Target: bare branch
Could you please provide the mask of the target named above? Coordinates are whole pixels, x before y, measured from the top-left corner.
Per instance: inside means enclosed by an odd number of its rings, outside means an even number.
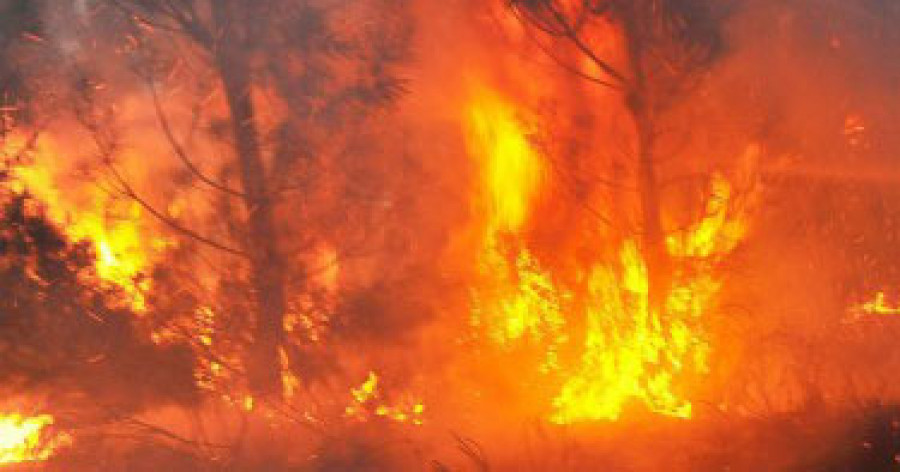
[[[204,442],[200,442],[183,437],[171,431],[156,425],[151,424],[130,416],[124,417],[115,414],[115,417],[127,424],[141,428],[151,433],[174,441],[177,443],[199,450],[204,448],[219,449],[228,449],[229,445]]]
[[[564,61],[555,54],[534,35],[528,34],[527,37],[533,41],[540,50],[556,64],[563,69],[581,78],[598,85],[608,87],[617,90],[622,90],[622,85],[604,80],[589,74],[574,66]]]
[[[129,7],[122,0],[109,0],[110,4],[131,20],[152,28],[177,33],[181,32],[178,28],[152,20],[145,15],[143,15],[133,8]]]
[[[553,29],[552,26],[547,24],[539,18],[528,13],[527,8],[523,10],[517,6],[521,0],[509,0],[509,6],[512,12],[523,25],[530,24],[539,30],[550,36],[559,37],[565,36],[565,31],[557,30]]]
[[[540,3],[551,16],[558,30],[552,28],[533,16],[521,11],[516,1],[511,1],[510,5],[514,13],[525,24],[530,24],[550,35],[568,39],[572,44],[604,72],[619,84],[624,85],[629,83],[628,78],[609,63],[597,55],[582,39],[578,33],[577,26],[570,24],[564,13],[555,8],[552,1],[545,1]]]
[[[174,153],[191,173],[202,182],[215,189],[235,197],[242,198],[246,198],[246,194],[228,187],[213,180],[207,176],[191,161],[184,148],[178,141],[173,132],[159,98],[152,76],[146,79],[147,84],[150,91],[156,115],[166,138],[172,148]]]
[[[116,179],[122,192],[128,197],[132,199],[153,216],[174,230],[211,247],[230,254],[244,258],[249,258],[249,255],[242,251],[233,248],[202,235],[195,231],[180,224],[172,218],[164,214],[138,195],[136,191],[130,186],[121,174],[116,170],[114,165],[107,163],[108,167]]]
[[[576,204],[581,207],[589,214],[596,218],[605,225],[612,227],[613,223],[611,218],[587,202],[580,194],[577,188],[578,186],[577,178],[569,173],[563,171],[561,166],[557,163],[555,159],[550,159],[551,164],[556,164],[549,167],[562,179],[568,184],[561,187],[569,191]],[[612,187],[620,187],[620,184],[604,179],[595,178],[590,181],[606,185]]]
[[[183,33],[211,52],[214,44],[212,36],[200,21],[192,2],[188,2],[190,9],[186,12],[180,10],[173,4],[167,1],[160,4],[163,17],[171,21],[174,25],[151,20],[148,16],[140,13],[138,9],[128,5],[122,0],[108,0],[114,7],[129,17],[151,27],[177,33]]]
[[[554,8],[550,9],[559,24],[563,28],[566,33],[566,37],[584,54],[602,70],[622,84],[627,84],[629,81],[624,75],[600,57],[582,40],[573,26],[568,23],[563,13]]]

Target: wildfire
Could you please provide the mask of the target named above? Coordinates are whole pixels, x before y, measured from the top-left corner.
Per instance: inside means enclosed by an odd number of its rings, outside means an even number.
[[[687,418],[692,415],[692,405],[678,390],[676,383],[693,373],[702,374],[708,371],[709,343],[703,329],[704,317],[710,310],[721,285],[713,271],[715,260],[731,252],[744,235],[747,227],[741,217],[729,217],[728,206],[732,188],[724,178],[717,176],[712,180],[705,218],[684,234],[670,236],[667,242],[669,254],[676,261],[690,260],[690,264],[676,273],[661,314],[653,311],[648,302],[648,280],[646,264],[635,241],[627,240],[621,249],[619,267],[600,264],[593,267],[588,283],[587,332],[581,364],[576,374],[568,378],[555,402],[554,421],[564,423],[585,419],[617,419],[629,400],[638,399],[651,411],[669,416]]]
[[[374,372],[369,372],[367,378],[360,386],[351,389],[352,404],[345,408],[345,417],[365,421],[372,416],[384,418],[400,423],[409,423],[415,425],[423,425],[424,403],[408,395],[402,395],[397,402],[391,404],[383,403],[383,394],[380,388],[378,375]]]
[[[51,415],[42,415],[31,417],[26,417],[17,413],[12,414],[0,415],[0,464],[12,464],[41,461],[47,460],[53,453],[56,448],[62,444],[62,436],[52,439],[46,438],[45,428],[55,422]]]
[[[562,311],[563,302],[570,294],[558,291],[549,273],[542,270],[538,261],[518,240],[516,236],[528,219],[532,203],[538,195],[546,173],[544,164],[530,144],[515,110],[498,96],[482,89],[476,94],[469,111],[469,145],[482,169],[482,182],[489,204],[483,209],[488,215],[483,249],[479,262],[480,273],[488,279],[474,295],[476,299],[472,322],[476,325],[487,323],[491,339],[501,344],[508,344],[526,337],[547,341],[549,345],[557,346],[566,341],[562,329],[565,322]],[[554,350],[549,349],[545,363],[547,369],[557,364]]]
[[[525,222],[533,200],[540,189],[545,173],[544,164],[530,144],[514,108],[503,102],[501,98],[486,89],[477,93],[469,110],[470,140],[477,149],[476,157],[481,159],[483,184],[490,196],[490,231],[518,231]]]
[[[141,312],[145,307],[144,295],[149,288],[149,279],[141,277],[149,266],[153,255],[168,246],[169,242],[160,238],[148,237],[142,225],[142,209],[138,203],[129,199],[117,198],[112,191],[99,185],[81,186],[77,190],[63,188],[61,181],[64,177],[60,164],[63,158],[56,143],[47,135],[35,140],[29,140],[19,134],[4,138],[3,151],[4,156],[21,156],[27,153],[33,162],[16,167],[14,173],[15,185],[19,191],[27,191],[45,205],[48,217],[62,228],[73,241],[89,241],[94,245],[96,261],[95,265],[98,275],[102,280],[117,285],[129,296],[132,307]]]
[[[502,348],[517,344],[540,345],[544,355],[537,370],[561,386],[552,402],[551,420],[558,423],[617,419],[630,401],[638,400],[651,412],[682,418],[691,417],[693,407],[679,386],[694,374],[706,373],[710,347],[702,325],[721,287],[714,273],[715,263],[734,249],[747,229],[742,215],[732,212],[732,186],[723,176],[712,177],[704,217],[690,228],[670,235],[665,243],[676,268],[661,314],[650,307],[647,266],[638,241],[629,238],[619,244],[617,260],[596,260],[582,264],[575,275],[564,276],[547,267],[529,250],[526,233],[537,197],[548,178],[545,161],[528,141],[527,124],[514,108],[495,95],[483,92],[475,94],[467,113],[469,151],[481,169],[482,196],[475,198],[480,210],[486,213],[478,265],[481,279],[473,289],[472,325]],[[562,359],[561,350],[581,352],[575,359]],[[572,339],[582,339],[583,346],[574,346]]]

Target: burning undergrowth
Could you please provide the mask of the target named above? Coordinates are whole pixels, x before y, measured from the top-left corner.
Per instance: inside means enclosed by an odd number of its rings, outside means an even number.
[[[0,373],[5,401],[0,401],[0,462],[65,470],[650,470],[890,470],[896,441],[893,342],[900,305],[897,266],[895,66],[885,60],[900,42],[886,20],[900,15],[887,1],[824,2],[578,1],[441,2],[199,1],[176,2],[79,0],[68,2],[1,1],[0,50],[10,65],[0,68],[4,205],[0,242],[4,296],[0,300]]]

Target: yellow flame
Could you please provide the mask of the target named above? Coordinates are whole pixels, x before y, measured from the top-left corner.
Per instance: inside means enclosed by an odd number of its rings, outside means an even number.
[[[704,217],[690,228],[667,237],[666,246],[676,268],[661,314],[650,308],[647,265],[636,240],[625,240],[620,247],[618,260],[589,262],[579,269],[579,287],[564,285],[529,252],[524,232],[544,180],[542,159],[528,141],[526,130],[512,107],[491,93],[479,92],[470,104],[467,117],[469,151],[481,168],[484,200],[489,202],[481,252],[478,260],[481,279],[473,290],[472,325],[484,331],[493,342],[504,347],[522,341],[541,345],[546,355],[538,370],[560,380],[559,392],[552,400],[551,420],[558,423],[619,418],[628,403],[635,400],[654,413],[683,418],[692,416],[692,405],[682,387],[689,378],[707,372],[710,347],[702,323],[722,286],[714,273],[715,261],[731,252],[747,231],[743,216],[733,209],[732,185],[719,174],[712,177]],[[565,362],[558,357],[563,345],[570,343],[578,320],[584,320],[584,336],[579,357],[573,362]],[[745,157],[749,164],[756,152],[751,146]]]
[[[480,90],[468,111],[468,122],[470,126],[468,140],[474,153],[481,161],[485,187],[490,195],[491,226],[497,230],[515,231],[521,228],[526,220],[533,200],[541,184],[545,170],[542,161],[532,148],[514,109],[496,95],[486,90]]]
[[[668,250],[674,261],[690,258],[694,261],[690,271],[676,272],[661,314],[652,311],[648,301],[648,280],[646,264],[635,241],[626,241],[621,251],[619,274],[614,267],[599,265],[594,267],[588,284],[587,335],[581,365],[577,373],[568,379],[554,403],[556,410],[552,420],[563,423],[586,419],[617,419],[630,399],[638,399],[651,411],[669,416],[687,418],[692,415],[692,405],[678,390],[675,382],[694,373],[705,373],[708,369],[709,345],[703,330],[703,321],[722,285],[713,274],[710,258],[729,254],[745,234],[746,226],[740,215],[735,216],[728,210],[732,187],[722,176],[714,176],[704,218],[684,235],[668,238]]]
[[[360,386],[351,389],[351,394],[353,398],[353,402],[345,408],[345,416],[361,421],[365,421],[371,416],[385,418],[400,423],[408,423],[414,425],[422,425],[425,408],[422,402],[408,394],[401,395],[397,401],[392,404],[381,403],[378,398],[382,396],[379,386],[378,377],[375,372],[369,372],[367,378]]]
[[[64,157],[53,140],[45,136],[33,142],[20,135],[12,135],[5,138],[2,151],[7,156],[15,156],[30,151],[34,163],[17,167],[14,172],[14,188],[19,191],[27,191],[46,206],[48,217],[61,228],[73,241],[89,241],[93,243],[96,254],[95,267],[101,279],[121,287],[130,298],[133,308],[140,311],[145,308],[144,294],[149,288],[149,279],[140,277],[149,267],[153,253],[166,247],[170,243],[162,238],[149,237],[142,224],[143,212],[139,204],[129,199],[115,198],[110,192],[99,185],[81,185],[77,188],[64,188],[62,181],[65,171],[59,167]]]
[[[886,296],[884,291],[876,292],[873,299],[865,302],[858,307],[857,310],[865,314],[882,315],[900,315],[900,306],[891,305],[886,302]]]
[[[542,269],[533,255],[524,248],[520,248],[518,254],[512,262],[504,255],[496,239],[489,238],[479,261],[480,271],[485,277],[491,279],[490,286],[483,285],[473,292],[472,326],[484,325],[491,340],[501,346],[509,346],[518,341],[530,340],[543,345],[545,350],[540,370],[546,372],[559,367],[558,349],[569,340],[566,332],[565,305],[572,298],[572,294],[554,284],[550,273]]]
[[[682,235],[668,237],[667,244],[669,255],[676,261],[688,259],[694,261],[690,271],[676,272],[661,314],[653,312],[648,302],[648,281],[646,265],[635,241],[626,241],[620,255],[620,276],[613,267],[595,265],[589,281],[587,318],[588,328],[584,354],[578,372],[567,380],[555,402],[554,421],[564,423],[585,419],[617,419],[630,399],[638,399],[651,411],[670,416],[686,418],[692,415],[692,406],[676,386],[676,381],[695,373],[705,373],[708,369],[709,345],[703,330],[703,321],[721,287],[712,270],[712,259],[729,254],[745,234],[746,225],[740,215],[732,215],[729,207],[732,194],[731,185],[721,176],[715,175],[712,180],[704,219]]]
[[[370,372],[367,378],[360,387],[352,389],[351,392],[355,400],[359,403],[365,403],[375,396],[378,383],[378,377],[374,372]]]
[[[746,221],[738,215],[732,215],[729,210],[729,206],[733,200],[732,187],[728,180],[716,173],[711,179],[705,214],[704,218],[690,230],[668,236],[666,241],[669,252],[673,257],[692,258],[706,258],[714,255],[731,252],[736,244],[742,239],[746,231]]]
[[[45,428],[53,423],[54,419],[49,415],[42,415],[31,417],[26,417],[17,413],[0,415],[0,464],[11,464],[27,462],[43,461],[49,458],[61,441],[58,437],[56,440],[47,440],[43,434]]]
[[[543,270],[534,256],[524,246],[504,243],[505,237],[520,232],[529,217],[531,209],[545,179],[545,164],[529,142],[525,121],[517,110],[498,95],[484,88],[477,88],[465,116],[468,124],[467,143],[470,153],[479,161],[484,197],[479,200],[479,207],[487,213],[487,228],[479,264],[480,273],[492,281],[489,287],[482,285],[474,295],[472,323],[476,325],[486,324],[490,337],[497,343],[506,345],[527,337],[546,343],[548,347],[542,369],[549,370],[558,365],[556,348],[565,342],[563,304],[570,294],[555,285],[549,272]]]

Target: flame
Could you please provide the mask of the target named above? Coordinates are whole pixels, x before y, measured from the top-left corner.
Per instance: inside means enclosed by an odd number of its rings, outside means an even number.
[[[351,388],[352,403],[345,408],[345,416],[361,421],[365,421],[372,416],[388,419],[400,423],[407,423],[418,426],[424,423],[423,416],[425,409],[424,404],[419,400],[408,394],[401,395],[397,401],[391,404],[384,403],[380,400],[382,393],[379,384],[379,378],[376,373],[370,371],[366,379],[359,387]]]
[[[730,253],[745,235],[746,227],[743,214],[732,214],[732,185],[721,175],[712,176],[704,217],[691,228],[668,236],[666,244],[671,259],[679,263],[661,313],[654,312],[649,305],[647,265],[637,240],[628,239],[620,243],[617,260],[582,262],[575,275],[567,277],[544,265],[529,249],[526,233],[541,186],[547,181],[546,164],[530,143],[522,115],[495,95],[481,91],[473,95],[467,115],[469,150],[481,170],[483,193],[476,200],[482,202],[481,210],[487,213],[478,265],[480,279],[473,288],[471,324],[498,346],[540,345],[544,352],[538,371],[559,382],[558,393],[552,398],[550,420],[561,424],[587,420],[616,420],[629,402],[637,400],[652,412],[685,419],[692,415],[692,406],[680,386],[694,375],[707,372],[710,346],[702,325],[722,285],[714,273],[715,262]],[[574,349],[582,353],[573,360],[562,359],[561,351]],[[576,329],[583,329],[583,346],[572,346]]]
[[[564,384],[560,393],[554,400],[555,412],[552,419],[556,422],[566,423],[582,419],[617,419],[627,401],[633,398],[640,399],[651,411],[677,417],[690,417],[692,405],[673,393],[672,380],[689,349],[690,333],[681,320],[671,321],[669,333],[660,317],[649,310],[646,266],[634,241],[628,241],[621,251],[621,268],[619,273],[612,267],[600,265],[594,268],[588,283],[587,333],[581,367]]]
[[[492,341],[507,347],[520,340],[531,339],[546,346],[541,370],[548,371],[558,367],[557,348],[566,342],[563,306],[571,294],[558,288],[549,272],[545,271],[531,252],[519,241],[518,234],[523,230],[535,201],[540,194],[547,172],[546,165],[529,142],[525,117],[496,93],[484,88],[476,88],[467,115],[468,123],[467,144],[473,157],[478,160],[484,197],[476,200],[479,212],[488,215],[478,269],[484,280],[473,293],[472,326],[485,326]]]
[[[543,162],[532,148],[513,107],[507,104],[498,96],[487,90],[479,90],[469,110],[470,142],[481,162],[484,185],[490,196],[490,227],[495,230],[515,231],[520,229],[528,217],[529,209],[539,189],[545,173]]]
[[[884,291],[879,291],[875,293],[873,298],[855,307],[853,311],[864,314],[873,315],[900,315],[900,306],[889,304],[886,300],[886,296]]]
[[[0,415],[0,464],[11,464],[42,461],[49,459],[57,447],[63,443],[63,436],[59,436],[53,439],[46,439],[45,427],[53,424],[54,418],[49,415],[43,415],[27,417],[17,413]]]
[[[143,211],[138,203],[129,199],[117,198],[111,190],[102,188],[100,184],[81,186],[77,189],[65,187],[62,182],[65,171],[60,165],[63,160],[58,144],[48,136],[42,136],[36,140],[31,140],[22,135],[14,135],[5,138],[2,151],[5,156],[21,156],[27,153],[31,156],[33,163],[16,167],[13,173],[15,190],[28,192],[44,204],[49,218],[63,229],[66,235],[74,241],[90,241],[95,249],[95,265],[98,276],[103,280],[119,287],[125,292],[135,310],[141,311],[145,309],[144,294],[150,289],[150,280],[143,276],[151,264],[154,255],[170,245],[170,241],[149,235],[142,223]]]
[[[693,373],[707,373],[710,347],[703,329],[704,320],[722,286],[713,273],[714,259],[731,253],[747,231],[743,215],[729,216],[731,185],[720,175],[712,179],[705,217],[683,234],[667,238],[668,251],[673,260],[693,260],[691,270],[676,273],[661,314],[652,311],[648,301],[648,280],[646,264],[635,241],[627,240],[620,251],[620,268],[597,264],[593,269],[588,282],[587,335],[581,365],[576,374],[569,378],[554,401],[556,410],[552,420],[563,423],[584,419],[617,419],[630,399],[640,400],[650,411],[673,417],[688,418],[692,416],[692,403],[678,393],[677,380]]]

